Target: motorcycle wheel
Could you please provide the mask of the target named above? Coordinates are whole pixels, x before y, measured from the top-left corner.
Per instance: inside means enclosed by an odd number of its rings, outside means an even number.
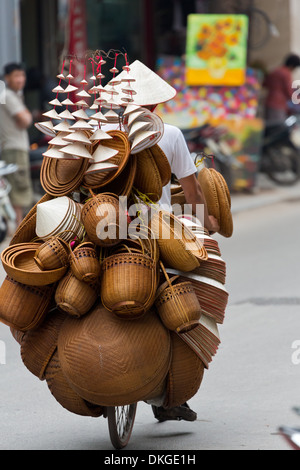
[[[264,156],[265,164],[265,171],[269,178],[273,181],[279,185],[283,186],[287,186],[295,184],[299,180],[300,176],[300,155],[299,151],[291,147],[284,145],[280,146],[267,148]]]
[[[5,239],[7,235],[8,227],[6,219],[2,216],[0,216],[0,243],[2,243]]]

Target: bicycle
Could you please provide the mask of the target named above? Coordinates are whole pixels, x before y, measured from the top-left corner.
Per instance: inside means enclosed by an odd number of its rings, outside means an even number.
[[[137,402],[132,404],[123,406],[105,407],[104,410],[103,416],[108,419],[108,424],[110,439],[112,444],[116,450],[119,450],[125,448],[129,442],[132,432],[135,420],[136,413],[137,407]]]

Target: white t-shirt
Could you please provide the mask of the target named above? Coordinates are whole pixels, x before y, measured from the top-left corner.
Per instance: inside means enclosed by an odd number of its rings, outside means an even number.
[[[193,161],[182,132],[176,127],[168,124],[164,124],[165,132],[158,144],[165,154],[170,164],[172,173],[175,175],[178,180],[196,173],[197,169]],[[159,203],[165,210],[169,210],[171,207],[171,181],[169,184],[163,187],[163,192],[162,197]]]
[[[197,169],[193,161],[185,140],[183,135],[179,128],[168,124],[164,124],[164,133],[161,139],[159,140],[158,145],[164,152],[171,166],[171,172],[175,175],[178,180],[196,173]],[[158,203],[166,210],[171,210],[171,182],[163,187],[162,197]],[[106,124],[102,126],[103,131],[106,131],[119,128],[120,125]]]
[[[2,150],[7,149],[15,149],[27,151],[29,150],[29,139],[27,130],[19,129],[14,119],[15,115],[25,110],[26,108],[22,98],[19,94],[8,88],[7,87],[5,97],[5,103],[0,104],[0,146]]]

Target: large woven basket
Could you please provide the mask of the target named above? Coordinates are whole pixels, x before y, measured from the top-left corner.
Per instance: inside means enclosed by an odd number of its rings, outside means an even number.
[[[74,250],[70,252],[70,265],[72,272],[77,279],[85,282],[92,283],[98,280],[100,276],[100,264],[94,244],[90,242],[84,242],[77,246]]]
[[[104,406],[120,406],[152,398],[158,390],[159,385],[163,383],[168,372],[171,356],[169,332],[163,325],[153,310],[149,312],[137,321],[125,321],[110,313],[103,306],[97,306],[93,311],[80,319],[67,318],[62,327],[58,341],[58,352],[62,370],[71,386],[79,395],[90,402]]]
[[[167,381],[167,391],[165,401],[163,406],[166,408],[171,408],[179,406],[192,398],[196,394],[200,387],[204,373],[204,364],[190,347],[174,332],[170,332],[172,348],[172,358]]]
[[[91,198],[84,204],[81,215],[84,226],[90,241],[99,246],[112,246],[119,243],[118,235],[119,231],[119,201],[116,195],[108,193],[102,193],[100,194],[93,194]]]
[[[137,318],[144,314],[154,303],[157,284],[157,265],[154,259],[149,256],[128,248],[128,251],[114,254],[104,259],[101,266],[101,299],[104,306],[110,311],[124,318]]]
[[[65,241],[57,236],[58,237],[52,237],[41,245],[36,251],[34,258],[34,260],[40,268],[42,270],[47,270],[58,269],[65,266],[68,266],[69,262],[69,245]]]
[[[198,325],[201,314],[201,307],[192,285],[189,281],[185,282],[175,283],[179,276],[170,279],[165,270],[164,271],[167,280],[160,288],[157,293],[156,298],[155,305],[163,323],[168,329],[181,333],[188,331],[194,328]],[[162,262],[161,267],[163,268]]]
[[[46,382],[51,393],[58,403],[64,408],[70,412],[81,416],[100,417],[103,413],[103,407],[95,405],[88,402],[81,397],[72,389],[65,376],[62,370],[58,356],[57,349],[52,356],[46,369],[45,374]]]
[[[50,307],[54,292],[54,286],[47,286],[37,287],[24,285],[6,276],[0,290],[0,318],[3,323],[18,330],[24,331],[36,328],[44,318]]]
[[[55,296],[55,300],[57,307],[70,315],[78,318],[88,313],[95,303],[98,296],[97,289],[97,285],[91,285],[86,282],[78,280],[73,274],[71,270],[60,280],[60,281],[56,289]]]
[[[30,372],[41,380],[45,380],[45,370],[50,360],[56,349],[58,336],[60,328],[66,316],[66,314],[54,309],[49,312],[42,323],[36,328],[26,332],[21,342],[21,357],[24,364]]]

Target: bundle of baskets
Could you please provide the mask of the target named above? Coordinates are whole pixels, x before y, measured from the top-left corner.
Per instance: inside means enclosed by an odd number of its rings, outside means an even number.
[[[21,348],[21,356],[25,366],[41,380],[46,380],[50,391],[59,403],[69,411],[86,416],[101,416],[104,406],[118,406],[142,400],[168,407],[179,405],[194,395],[200,387],[203,375],[217,348],[208,350],[205,334],[218,345],[217,324],[223,321],[227,297],[218,303],[214,318],[214,298],[209,299],[211,289],[201,290],[203,283],[215,280],[214,289],[218,288],[217,283],[222,285],[220,292],[225,292],[225,265],[220,254],[218,244],[197,221],[173,216],[156,207],[148,225],[143,218],[133,236],[128,230],[134,219],[128,215],[130,204],[151,200],[151,188],[146,182],[144,169],[140,168],[139,155],[126,154],[119,170],[97,184],[95,178],[82,177],[70,193],[64,194],[71,175],[77,176],[82,167],[76,159],[67,161],[68,170],[55,175],[55,182],[59,181],[62,189],[51,190],[33,207],[16,232],[8,248],[2,252],[1,259],[7,275],[0,289],[0,320],[10,327]],[[159,200],[162,186],[168,183],[168,170],[165,157],[157,145],[149,152],[149,181],[155,181],[154,200]],[[52,172],[46,173],[46,163],[44,173],[50,186]],[[118,134],[117,147],[126,139]],[[125,207],[121,198],[124,194],[127,198]],[[52,165],[56,171],[64,166]],[[126,153],[131,151],[126,140]],[[72,161],[76,166],[72,174]]]

